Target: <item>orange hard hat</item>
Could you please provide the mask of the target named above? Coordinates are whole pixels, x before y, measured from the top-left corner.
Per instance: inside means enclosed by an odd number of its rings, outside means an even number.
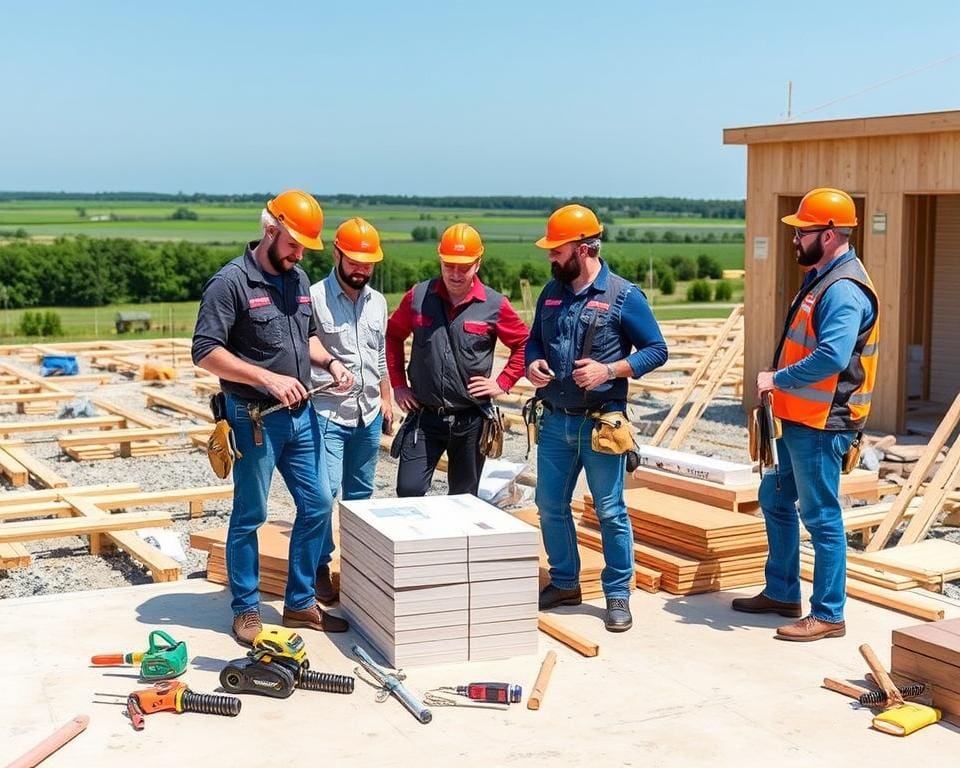
[[[795,214],[782,217],[781,221],[790,226],[798,228],[819,226],[830,227],[854,227],[858,224],[854,201],[845,191],[832,188],[818,188],[809,192],[803,197]]]
[[[355,217],[345,221],[337,228],[333,244],[344,254],[354,261],[366,263],[376,263],[382,261],[383,255],[378,232],[370,223],[359,217]]]
[[[536,242],[537,247],[549,250],[569,242],[577,241],[601,234],[604,228],[593,211],[579,204],[569,204],[558,209],[551,214],[547,221],[545,236]]]
[[[322,250],[323,246],[320,237],[324,219],[321,207],[311,195],[301,190],[286,190],[267,202],[266,207],[269,212],[287,231],[293,239],[305,247],[315,250]]]
[[[466,223],[458,223],[448,227],[443,233],[438,248],[438,254],[443,262],[458,264],[469,264],[480,258],[484,251],[484,246],[481,238],[476,229]]]

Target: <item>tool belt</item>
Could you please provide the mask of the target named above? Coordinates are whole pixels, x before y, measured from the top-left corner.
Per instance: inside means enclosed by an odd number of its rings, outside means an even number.
[[[498,458],[502,455],[504,438],[503,420],[499,407],[491,405],[488,409],[484,409],[479,448],[482,455],[489,458]]]
[[[748,451],[751,461],[758,461],[762,467],[773,467],[773,457],[771,447],[771,440],[780,438],[782,433],[782,424],[779,418],[774,417],[774,434],[771,436],[763,405],[759,405],[751,410],[748,420]]]
[[[617,455],[622,455],[634,448],[635,444],[632,427],[626,413],[622,411],[599,412],[595,411],[588,414],[595,422],[591,434],[591,447],[595,452]]]
[[[207,441],[207,456],[214,473],[221,479],[227,478],[231,473],[235,460],[243,457],[237,448],[234,434],[227,419],[226,400],[225,395],[221,392],[210,397],[210,405],[215,421],[215,426]]]

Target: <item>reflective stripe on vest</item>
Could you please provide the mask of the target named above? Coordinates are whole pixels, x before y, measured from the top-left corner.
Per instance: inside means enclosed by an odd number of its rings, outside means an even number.
[[[879,329],[879,303],[870,278],[859,259],[853,257],[839,264],[805,288],[795,299],[782,336],[776,366],[779,370],[799,362],[816,350],[817,342],[813,319],[818,301],[829,287],[840,280],[851,280],[857,283],[871,299],[875,310],[874,323],[858,336],[850,360],[843,371],[801,388],[776,390],[773,398],[774,412],[779,418],[819,429],[836,430],[861,430],[869,413],[877,368]]]

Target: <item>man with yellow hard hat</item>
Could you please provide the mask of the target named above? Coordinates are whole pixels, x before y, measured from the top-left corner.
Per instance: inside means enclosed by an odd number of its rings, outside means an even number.
[[[316,414],[308,401],[312,365],[327,370],[342,394],[353,388],[354,376],[320,341],[311,303],[309,279],[299,265],[305,248],[320,250],[323,213],[315,198],[300,190],[288,190],[269,200],[261,214],[262,239],[249,243],[244,254],[225,265],[204,285],[192,345],[193,362],[219,377],[224,399],[217,404],[234,435],[237,457],[232,469],[234,496],[226,544],[226,557],[233,615],[232,631],[239,643],[250,645],[262,628],[259,607],[259,563],[257,529],[267,520],[267,500],[274,471],[278,468],[296,504],[296,516],[290,539],[288,572],[282,619],[284,626],[331,632],[347,631],[347,621],[318,610],[314,584],[324,531],[330,527],[332,499],[326,473],[321,470],[322,439]],[[277,404],[286,406],[261,417],[261,412]]]
[[[853,443],[858,443],[868,416],[877,369],[879,301],[867,271],[850,244],[852,229],[858,225],[855,203],[848,193],[835,188],[817,188],[804,195],[795,214],[784,216],[782,222],[792,228],[796,262],[805,273],[801,288],[791,304],[771,368],[757,374],[758,396],[772,396],[773,414],[781,420],[782,435],[777,441],[780,471],[763,475],[758,496],[765,519],[768,548],[764,590],[754,597],[733,599],[732,609],[749,613],[771,613],[800,620],[777,629],[776,639],[801,642],[845,636],[846,537],[839,498],[840,473]],[[801,519],[811,538],[815,559],[810,613],[802,619],[799,552]]]
[[[381,433],[390,434],[393,419],[391,391],[386,367],[385,340],[387,325],[387,304],[384,296],[369,285],[375,266],[383,257],[379,234],[370,223],[361,218],[350,218],[336,229],[333,252],[334,266],[329,276],[311,286],[311,295],[320,338],[324,346],[354,373],[358,385],[345,397],[324,390],[312,398],[323,436],[326,467],[333,496],[346,500],[365,499],[372,497]],[[316,597],[321,603],[330,604],[338,598],[331,581],[329,565],[333,549],[332,530],[328,527],[324,534],[316,581]],[[331,374],[326,369],[314,367],[312,383],[316,386],[330,381]]]
[[[480,282],[478,275],[485,247],[476,228],[460,222],[444,230],[438,248],[441,276],[419,283],[407,292],[389,320],[387,335],[387,362],[396,401],[408,414],[398,438],[400,445],[397,496],[424,496],[431,485],[434,470],[442,454],[447,451],[449,493],[476,493],[485,457],[481,450],[481,432],[493,398],[508,391],[523,374],[523,356],[528,330],[506,297]],[[505,367],[493,377],[494,350],[498,339],[511,351]],[[408,369],[404,370],[404,341],[413,334],[413,346]]]
[[[526,350],[526,373],[544,406],[538,437],[536,502],[549,563],[550,583],[540,592],[539,610],[581,603],[580,563],[570,503],[580,472],[584,469],[600,524],[605,567],[600,577],[606,601],[605,629],[615,633],[632,628],[629,600],[634,571],[633,533],[623,496],[626,452],[633,448],[633,431],[625,412],[629,378],[638,378],[665,363],[668,349],[643,293],[629,281],[613,273],[600,257],[602,225],[593,211],[575,203],[560,208],[548,218],[545,234],[535,245],[547,251],[553,277],[540,294]]]

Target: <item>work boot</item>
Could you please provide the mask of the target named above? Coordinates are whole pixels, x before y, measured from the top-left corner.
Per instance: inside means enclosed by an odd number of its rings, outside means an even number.
[[[339,599],[339,592],[333,587],[329,565],[318,567],[315,586],[315,596],[317,601],[325,605],[331,605],[337,603]]]
[[[833,637],[843,637],[845,633],[845,622],[827,622],[809,615],[796,622],[778,628],[775,637],[781,640],[801,642],[806,642]]]
[[[262,631],[262,623],[258,609],[251,609],[235,616],[232,625],[232,632],[237,642],[243,645],[252,646],[254,638]]]
[[[316,604],[303,610],[294,610],[284,607],[282,618],[282,626],[289,628],[309,628],[318,631],[334,633],[345,632],[349,629],[348,621],[321,611]]]
[[[581,588],[578,586],[572,589],[561,589],[556,587],[552,584],[548,584],[539,594],[539,610],[545,610],[554,607],[564,605],[578,605],[582,603],[582,599]]]
[[[606,631],[615,632],[623,632],[629,630],[632,626],[632,616],[630,611],[628,598],[609,598],[606,600],[607,610],[605,624]]]
[[[732,601],[731,606],[734,611],[759,614],[764,613],[775,613],[785,617],[794,618],[799,618],[802,614],[801,604],[777,601],[766,597],[762,592],[753,598],[737,598]]]

